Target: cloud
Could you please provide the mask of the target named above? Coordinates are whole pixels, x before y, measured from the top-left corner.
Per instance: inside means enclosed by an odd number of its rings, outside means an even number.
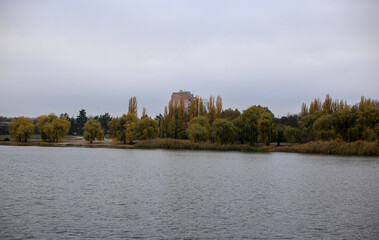
[[[142,107],[146,106],[152,116],[161,112],[174,90],[187,89],[201,96],[220,95],[224,98],[224,106],[243,109],[253,104],[267,105],[275,114],[284,115],[288,112],[298,112],[302,102],[311,100],[316,97],[322,97],[329,92],[332,96],[358,102],[360,96],[376,97],[379,86],[378,54],[379,18],[375,11],[379,4],[375,1],[358,2],[354,1],[288,1],[284,2],[270,1],[108,1],[68,1],[61,2],[49,1],[1,1],[0,6],[0,83],[8,89],[0,97],[0,115],[22,115],[28,113],[34,116],[51,111],[64,112],[76,112],[82,108],[87,108],[89,113],[98,114],[108,111],[118,116],[126,110],[127,98],[137,96]],[[31,106],[25,107],[26,98]]]

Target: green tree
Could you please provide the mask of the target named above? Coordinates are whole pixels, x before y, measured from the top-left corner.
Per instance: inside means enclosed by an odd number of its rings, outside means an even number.
[[[255,105],[243,111],[242,115],[234,120],[234,123],[238,130],[238,136],[241,142],[249,142],[250,144],[254,144],[257,142],[259,133],[258,122],[259,119],[261,114],[266,112],[268,111],[267,109],[260,106],[255,106]],[[262,129],[262,134],[263,132],[263,127]]]
[[[287,142],[292,143],[296,143],[300,142],[300,130],[299,128],[295,128],[290,126],[286,126],[284,131],[284,135],[287,141]]]
[[[316,132],[319,139],[324,140],[331,140],[336,138],[336,135],[333,124],[333,116],[330,114],[327,114],[323,115],[316,120],[313,125],[313,128]]]
[[[86,115],[86,111],[83,109],[82,108],[79,112],[79,114],[76,119],[76,123],[77,131],[78,134],[83,135],[84,130],[84,126],[87,121],[88,121],[88,117]]]
[[[234,110],[230,108],[227,109],[222,112],[222,118],[232,121],[241,115],[240,111],[237,108]]]
[[[347,108],[343,108],[345,109],[341,109],[334,115],[333,120],[333,126],[335,131],[338,138],[342,138],[344,141],[349,142],[355,141],[359,139],[359,133],[360,131],[357,125],[358,120],[359,116],[358,109],[356,108],[349,109]]]
[[[100,117],[95,118],[100,124],[102,129],[105,134],[108,133],[110,128],[109,128],[108,124],[112,119],[112,118],[108,112],[107,112],[103,115],[98,116]]]
[[[204,142],[208,140],[209,138],[210,133],[211,129],[208,118],[203,116],[199,116],[201,117],[195,117],[188,123],[187,134],[189,139],[194,142]]]
[[[10,136],[18,141],[23,142],[27,142],[27,141],[33,133],[34,131],[34,125],[32,121],[28,118],[22,117],[17,117],[19,118],[14,118],[9,124],[8,123]]]
[[[97,120],[93,119],[92,119],[88,121],[87,122],[84,127],[84,134],[83,136],[86,141],[90,141],[91,145],[95,139],[100,140],[98,141],[104,140],[104,133],[101,127],[101,125]]]
[[[212,135],[216,142],[223,144],[230,143],[234,142],[236,135],[236,128],[232,122],[226,119],[217,119],[213,122],[212,127]]]
[[[0,116],[0,135],[8,135],[9,133],[9,129],[8,125],[9,123],[9,119],[3,116]]]
[[[274,132],[272,120],[273,120],[273,116],[271,112],[264,111],[259,114],[258,123],[258,131],[259,135],[258,136],[258,141],[261,142],[266,143],[268,146],[273,139],[274,141]]]
[[[125,145],[126,141],[126,130],[125,125],[127,121],[127,115],[125,114],[123,114],[123,116],[119,118],[114,118],[110,121],[108,123],[109,128],[110,126],[110,131],[112,135],[113,139],[113,142],[123,142]]]
[[[155,138],[158,136],[158,122],[148,117],[141,119],[137,124],[137,138],[140,140],[145,140]]]

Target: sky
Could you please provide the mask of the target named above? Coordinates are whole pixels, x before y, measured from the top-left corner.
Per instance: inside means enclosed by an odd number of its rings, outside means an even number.
[[[140,0],[136,1],[96,0],[0,0],[0,116],[16,117],[21,116],[33,117],[51,113],[67,113],[71,116],[77,116],[80,109],[85,109],[88,115],[98,115],[108,112],[113,116],[119,116],[127,112],[129,97],[137,96],[139,112],[146,106],[148,115],[153,117],[163,111],[174,91],[187,90],[204,98],[221,95],[225,109],[230,107],[243,110],[253,105],[267,106],[276,116],[284,116],[290,113],[298,113],[303,102],[309,104],[315,98],[323,99],[328,92],[334,98],[346,100],[350,103],[357,103],[362,95],[378,100],[379,96],[379,0],[289,0],[285,1],[215,0]]]

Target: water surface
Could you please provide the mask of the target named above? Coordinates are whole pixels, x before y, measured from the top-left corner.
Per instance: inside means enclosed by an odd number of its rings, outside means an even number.
[[[253,153],[192,151],[140,150],[0,146],[0,239],[209,239],[377,239],[379,235],[379,158],[343,157],[281,153],[258,154]]]

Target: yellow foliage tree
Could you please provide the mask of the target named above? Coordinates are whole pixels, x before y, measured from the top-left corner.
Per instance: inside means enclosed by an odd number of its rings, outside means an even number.
[[[138,107],[137,106],[138,102],[136,97],[134,96],[130,98],[129,102],[128,113],[135,114],[137,116]]]
[[[210,121],[210,124],[212,124],[216,117],[216,113],[215,102],[214,96],[211,95],[208,102],[207,106],[208,110],[208,117]]]
[[[27,139],[29,139],[31,135],[34,131],[34,125],[32,121],[28,118],[23,117],[19,117],[14,119],[9,123],[9,132],[12,139],[13,137],[17,141],[23,142],[27,142]]]
[[[36,119],[38,120],[37,125],[41,133],[41,138],[45,140],[49,140],[51,142],[57,142],[65,137],[69,131],[71,123],[66,119],[64,118],[58,118],[55,114],[51,114],[46,116],[47,115],[40,116]]]
[[[93,119],[92,119],[88,121],[87,122],[84,126],[84,134],[83,136],[86,141],[90,141],[91,145],[95,139],[100,140],[98,141],[104,140],[104,133],[99,122],[97,120]]]
[[[220,96],[217,96],[216,103],[216,118],[222,118],[222,110],[223,106],[222,99]]]

